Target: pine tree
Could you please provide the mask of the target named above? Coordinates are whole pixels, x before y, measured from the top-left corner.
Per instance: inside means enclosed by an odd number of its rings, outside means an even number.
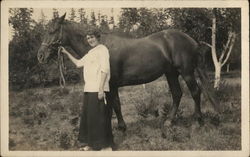
[[[112,17],[111,15],[109,22],[108,21],[109,27],[112,31],[113,30],[115,26],[114,19],[113,15]]]
[[[43,10],[41,10],[41,15],[39,16],[41,16],[39,20],[37,21],[43,25],[45,25],[47,22],[46,18],[47,18],[44,14]]]
[[[87,18],[85,17],[86,15],[86,13],[84,9],[82,8],[81,7],[78,11],[80,24],[87,24]]]
[[[53,8],[53,19],[58,18],[59,17],[59,13],[57,9]]]
[[[76,16],[75,11],[75,9],[73,8],[71,8],[70,16],[69,20],[71,21],[75,21]]]
[[[30,17],[32,17],[33,9],[27,8],[18,8],[14,9],[10,9],[10,14],[9,23],[12,27],[14,31],[13,39],[10,41],[9,46],[9,64],[10,78],[10,82],[12,81],[14,74],[20,77],[16,78],[21,81],[21,83],[23,79],[24,81],[26,76],[25,73],[33,65],[36,60],[32,59],[32,55],[35,49],[35,45],[34,43],[35,41],[33,37],[32,30],[34,29],[35,21]]]
[[[101,19],[100,26],[100,30],[103,32],[108,32],[109,31],[109,27],[107,19],[107,16],[106,15],[102,15],[100,21]]]
[[[90,25],[92,26],[96,26],[96,19],[95,14],[92,10],[91,14]]]
[[[101,21],[101,16],[102,16],[99,10],[97,17],[97,25],[99,25],[100,27]]]
[[[15,31],[15,35],[19,37],[25,37],[27,34],[32,28],[32,23],[34,23],[34,19],[33,21],[31,17],[33,12],[33,11],[32,7],[31,9],[25,8],[21,8],[19,9],[10,9],[10,13],[11,15],[9,19],[9,22],[12,26]]]

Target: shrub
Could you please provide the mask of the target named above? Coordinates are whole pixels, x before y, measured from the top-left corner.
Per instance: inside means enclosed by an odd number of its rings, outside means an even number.
[[[159,112],[160,106],[164,105],[164,104],[166,99],[164,98],[163,94],[166,89],[164,86],[160,86],[155,83],[156,84],[151,84],[146,87],[145,89],[138,93],[138,96],[134,99],[132,99],[134,104],[135,104],[135,107],[138,114],[139,115],[143,117],[147,117],[150,115],[152,115],[156,117],[159,116]],[[164,101],[161,101],[162,97],[164,100]],[[133,94],[135,95],[134,92]]]
[[[224,80],[222,80],[220,86],[219,90],[216,91],[216,95],[221,101],[226,102],[229,100],[233,100],[237,99],[241,97],[240,95],[241,91],[241,86],[239,84],[233,85],[232,85],[228,83]]]
[[[75,116],[80,114],[80,112],[79,112],[83,103],[83,99],[82,92],[73,92],[75,93],[71,94],[71,96],[69,100],[69,103],[71,103],[67,105],[69,105],[69,110],[70,114]]]
[[[71,144],[70,146],[71,140],[70,136],[67,132],[63,132],[62,134],[61,132],[60,139],[60,147],[64,149],[66,149],[70,148]]]

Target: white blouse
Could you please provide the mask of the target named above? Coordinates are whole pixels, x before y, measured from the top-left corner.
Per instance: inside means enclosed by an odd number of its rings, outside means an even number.
[[[99,45],[98,45],[92,49],[82,58],[76,63],[77,67],[84,67],[83,70],[84,75],[83,75],[85,83],[84,88],[84,92],[99,92],[100,83],[101,79],[101,72],[103,72],[107,74],[107,76],[104,85],[104,91],[109,91],[110,70],[109,56],[109,52],[106,46],[105,46],[101,44]]]

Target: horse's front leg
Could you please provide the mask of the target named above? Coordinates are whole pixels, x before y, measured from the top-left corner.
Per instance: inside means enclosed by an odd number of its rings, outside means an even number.
[[[121,110],[121,106],[118,92],[118,88],[111,88],[109,93],[107,95],[107,99],[108,103],[110,103],[116,114],[116,115],[118,122],[118,129],[124,131],[126,131],[126,125],[123,119],[122,113]]]

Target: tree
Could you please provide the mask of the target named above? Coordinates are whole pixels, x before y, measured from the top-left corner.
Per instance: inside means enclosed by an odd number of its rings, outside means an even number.
[[[9,23],[12,27],[14,30],[14,34],[12,39],[9,44],[9,60],[10,78],[10,82],[11,82],[15,75],[18,76],[17,80],[23,80],[25,76],[25,72],[33,66],[32,53],[35,49],[34,41],[35,41],[31,33],[34,28],[35,23],[33,19],[31,18],[33,11],[33,9],[27,8],[17,8],[13,9],[10,9],[10,14]]]
[[[57,9],[53,8],[53,19],[58,18],[59,17],[59,13]]]
[[[92,26],[96,26],[96,19],[95,14],[92,10],[91,14],[90,25]]]
[[[35,21],[31,18],[33,11],[33,9],[23,8],[19,8],[21,9],[10,9],[10,15],[9,22],[12,26],[15,32],[15,36],[22,37],[24,37],[28,34],[26,33],[32,29],[32,23]]]
[[[86,15],[86,13],[84,9],[82,8],[81,7],[78,11],[80,24],[87,24],[87,18],[85,17]]]
[[[208,9],[202,8],[172,8],[170,9],[166,9],[165,12],[166,16],[172,21],[170,23],[172,28],[178,29],[188,34],[197,41],[204,41],[211,42],[211,31],[212,30],[207,27],[211,25],[211,18],[208,12],[209,12]]]
[[[100,10],[97,15],[97,19],[96,22],[97,20],[97,25],[101,26],[100,25],[101,21],[101,16],[102,16],[100,12]]]
[[[108,23],[110,31],[111,30],[113,30],[115,26],[114,17],[114,10],[112,7],[111,11],[111,15]]]
[[[100,30],[103,32],[108,32],[109,31],[109,27],[107,19],[107,16],[106,15],[102,15],[100,21],[101,21],[100,24]]]
[[[159,31],[156,27],[158,22],[156,17],[153,13],[152,10],[151,10],[147,8],[141,8],[139,9],[138,10],[139,18],[137,23],[139,23],[138,32],[137,34],[141,37],[144,36],[151,34],[157,31]]]
[[[75,10],[76,9],[72,8],[71,9],[69,20],[71,21],[75,21],[76,16],[75,11]]]
[[[122,16],[121,14],[119,25],[122,30],[124,30],[124,32],[130,32],[136,37],[142,37],[153,33],[162,30],[168,26],[167,21],[167,14],[164,9],[160,9],[136,8],[126,8],[122,10]]]
[[[138,22],[139,18],[138,9],[136,8],[122,8],[121,15],[119,19],[119,24],[118,24],[120,29],[124,31],[122,32],[129,32],[133,26],[134,25]]]
[[[240,18],[238,17],[240,14],[232,10],[216,9],[212,9],[212,36],[212,40],[211,44],[205,43],[207,45],[212,48],[211,49],[212,57],[215,68],[215,75],[214,88],[219,89],[220,85],[221,75],[221,71],[222,67],[226,64],[230,56],[235,42],[236,36],[236,32],[238,29],[233,23],[237,24]],[[222,27],[224,31],[226,24],[227,28],[227,34],[225,34],[225,38],[220,39],[225,41],[227,42],[224,42],[223,46],[218,48],[217,43],[218,36],[220,28],[221,27]],[[221,20],[225,19],[224,20],[224,22],[220,21],[221,22],[217,22],[217,16],[221,16]],[[221,51],[218,54],[217,50]],[[218,23],[221,26],[217,26]],[[239,25],[238,26],[241,24],[239,23],[238,23]],[[232,19],[227,19],[230,18]]]
[[[44,14],[43,10],[41,10],[41,15],[39,16],[41,16],[39,20],[37,21],[43,25],[45,25],[47,22],[46,18],[47,18]]]
[[[168,28],[170,24],[169,18],[166,10],[168,9],[158,8],[160,9],[153,9],[153,13],[155,18],[155,21],[157,21],[155,24],[155,29],[158,30],[162,30]]]
[[[110,31],[111,30],[113,30],[115,26],[114,17],[114,10],[113,7],[111,10],[111,14],[110,19],[108,23]]]

